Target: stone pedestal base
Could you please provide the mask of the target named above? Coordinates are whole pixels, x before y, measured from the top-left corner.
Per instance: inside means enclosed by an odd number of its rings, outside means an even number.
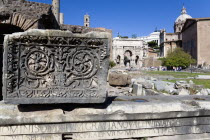
[[[146,96],[144,97],[125,97],[111,98],[103,105],[95,105],[94,107],[91,105],[79,105],[75,108],[73,104],[53,105],[22,105],[18,106],[12,105],[6,105],[2,102],[0,105],[0,140],[67,140],[71,139],[80,140],[92,140],[121,139],[133,139],[148,138],[148,140],[176,140],[198,138],[205,139],[210,137],[210,96]]]

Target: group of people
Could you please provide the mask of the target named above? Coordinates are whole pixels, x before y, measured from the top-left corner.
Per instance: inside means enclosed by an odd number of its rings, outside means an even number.
[[[173,67],[173,71],[181,71],[182,69],[182,67]]]

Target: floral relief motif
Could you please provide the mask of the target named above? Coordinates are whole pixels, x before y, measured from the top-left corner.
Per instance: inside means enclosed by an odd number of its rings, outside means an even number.
[[[30,52],[26,57],[26,65],[28,70],[36,75],[38,75],[45,71],[47,68],[49,59],[48,57],[44,52],[36,50],[37,51]]]
[[[7,54],[7,98],[88,98],[92,97],[97,98],[100,96],[98,93],[100,87],[98,77],[100,66],[107,53],[107,52],[106,39],[96,39],[65,37],[24,36],[19,37],[21,38],[16,38],[9,42]]]

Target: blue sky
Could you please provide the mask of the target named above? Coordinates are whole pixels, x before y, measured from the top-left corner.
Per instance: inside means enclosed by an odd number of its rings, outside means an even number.
[[[180,14],[183,3],[187,9],[188,14],[194,18],[203,17],[210,17],[210,0],[61,0],[61,10],[64,14],[64,20],[65,24],[79,25],[83,25],[83,18],[84,14],[88,13],[91,17],[91,27],[104,27],[113,30],[113,36],[117,36],[118,31],[122,36],[130,36],[133,34],[137,34],[137,36],[143,36],[148,35],[155,30],[155,28],[161,29],[165,28],[169,32],[173,32],[173,24],[176,19]],[[33,1],[48,3],[51,3],[51,0],[30,0]]]

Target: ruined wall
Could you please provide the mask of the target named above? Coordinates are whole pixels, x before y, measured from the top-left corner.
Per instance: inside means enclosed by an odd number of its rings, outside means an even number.
[[[157,59],[158,58],[151,57],[149,58],[145,58],[143,61],[143,66],[146,67],[158,67],[162,65],[162,61]]]
[[[46,4],[34,2],[19,0],[12,0],[14,1],[3,2],[3,1],[1,2],[5,4],[4,5],[0,7],[0,19],[1,23],[5,24],[9,24],[17,26],[24,30],[33,29],[59,29],[59,26],[55,19],[54,15],[52,13],[51,8],[52,6],[48,4]]]
[[[83,26],[75,25],[59,25],[61,26],[61,30],[68,30],[72,32],[73,33],[85,33],[93,31],[104,32],[112,33],[112,30],[103,28],[104,29],[100,28],[92,28]]]

